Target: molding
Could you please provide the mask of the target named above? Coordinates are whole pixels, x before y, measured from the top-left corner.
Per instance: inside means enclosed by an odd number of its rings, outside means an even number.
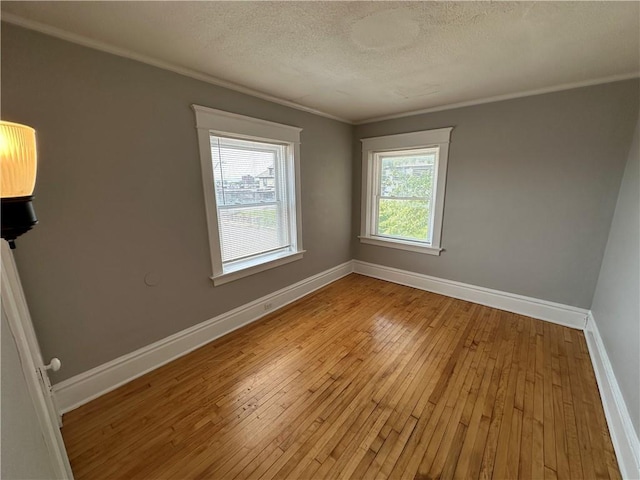
[[[451,132],[455,127],[447,127],[443,128],[426,130],[405,133],[363,138],[361,140],[363,150],[373,150],[377,151],[394,150],[412,148],[424,148],[437,145],[439,146],[445,143],[450,143]]]
[[[300,259],[304,254],[301,220],[300,153],[300,136],[302,128],[282,124],[192,104],[195,115],[201,167],[212,271],[211,278],[216,286]],[[290,239],[289,245],[282,248],[283,252],[258,255],[225,264],[222,257],[222,244],[219,221],[220,215],[214,187],[215,179],[211,138],[212,133],[253,141],[264,141],[282,144],[285,149],[282,155],[276,155],[274,159],[276,167],[284,172],[283,186],[286,192],[286,206]],[[265,143],[265,148],[273,148]]]
[[[300,135],[303,129],[302,128],[226,111],[198,105],[193,103],[191,106],[195,113],[197,128],[215,132],[223,135],[227,134],[250,139],[257,137],[267,140],[295,143],[300,143]]]
[[[355,260],[344,263],[185,330],[100,366],[59,383],[53,386],[54,397],[60,413],[66,413],[114,389],[202,346],[228,333],[252,322],[353,272],[371,277],[500,309],[573,328],[584,330],[589,352],[594,369],[617,459],[624,478],[640,478],[640,443],[631,422],[630,417],[594,319],[590,311],[575,307],[490,289],[360,261]],[[264,309],[271,304],[268,312]]]
[[[424,114],[484,104],[491,103],[544,94],[603,84],[632,79],[640,77],[640,72],[633,72],[631,73],[615,75],[589,80],[567,83],[554,86],[531,90],[467,101],[449,104],[406,112],[375,117],[368,118],[361,120],[350,122],[355,125],[360,125]]]
[[[280,253],[270,260],[266,260],[264,257],[260,257],[261,263],[249,266],[243,264],[242,268],[215,276],[210,277],[216,287],[245,277],[302,259],[305,252],[307,251],[303,250],[294,252],[288,252],[285,254]]]
[[[609,430],[620,469],[623,478],[634,479],[640,478],[640,441],[636,433],[627,408],[601,337],[593,314],[590,311],[585,329],[585,336],[591,360],[594,370]]]
[[[458,282],[393,268],[354,260],[354,272],[364,275],[419,289],[492,307],[577,329],[584,329],[588,310],[543,300]]]
[[[433,247],[427,244],[419,244],[418,242],[406,241],[391,237],[386,237],[378,236],[378,237],[362,235],[358,237],[361,243],[369,244],[382,247],[392,248],[426,254],[439,256],[444,249]]]
[[[79,45],[136,61],[234,91],[291,108],[338,121],[352,125],[360,125],[399,118],[507,100],[614,82],[640,77],[640,72],[635,72],[598,78],[584,81],[567,83],[555,86],[461,102],[448,104],[401,113],[367,118],[355,121],[350,120],[288,100],[273,96],[256,90],[169,62],[164,61],[126,49],[70,32],[7,12],[3,12],[1,20],[20,27],[32,30]]]
[[[188,68],[169,62],[161,60],[126,49],[70,32],[7,12],[2,12],[2,21],[64,40],[72,43],[136,61],[198,80],[288,107],[335,120],[348,124],[353,124],[352,121],[309,107],[271,95]]]
[[[618,384],[592,312],[584,309],[476,286],[360,261],[354,260],[353,272],[360,274],[496,308],[524,315],[569,327],[583,330],[594,370],[609,430],[620,470],[623,478],[640,479],[640,440],[631,421],[627,407]]]
[[[344,263],[227,312],[116,359],[54,385],[53,392],[58,410],[62,413],[68,412],[116,388],[198,348],[228,333],[257,320],[279,308],[289,304],[351,273],[352,269],[352,260]]]
[[[32,402],[41,431],[49,456],[51,466],[57,478],[73,479],[73,475],[60,430],[61,423],[56,411],[49,387],[49,382],[47,374],[43,367],[42,356],[33,327],[30,315],[13,255],[5,241],[1,241],[1,287],[2,309],[5,314],[11,336],[16,346],[28,392]]]
[[[361,242],[394,248],[435,255],[440,255],[442,223],[446,185],[447,169],[450,138],[453,127],[425,130],[406,133],[365,138],[361,139],[362,145],[362,171],[361,218],[360,236]],[[431,150],[435,157],[435,170],[433,174],[433,182],[435,189],[432,193],[431,201],[433,205],[432,212],[428,219],[430,236],[424,243],[408,241],[395,237],[390,237],[390,241],[385,241],[382,236],[377,236],[378,226],[378,203],[377,198],[380,193],[381,162],[378,155],[382,152],[402,150],[408,153],[411,149]]]

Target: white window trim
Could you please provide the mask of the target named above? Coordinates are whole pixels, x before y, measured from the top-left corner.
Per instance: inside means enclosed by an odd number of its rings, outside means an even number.
[[[359,238],[362,243],[434,255],[438,255],[442,252],[441,241],[442,225],[450,135],[453,127],[361,139],[362,145],[362,188],[361,211],[361,230]],[[439,147],[438,167],[436,173],[436,183],[435,202],[433,214],[432,239],[431,244],[408,240],[379,236],[372,233],[373,222],[371,216],[374,207],[373,202],[375,183],[374,154],[379,152],[431,147]]]
[[[300,178],[300,138],[301,128],[281,124],[197,105],[191,105],[195,113],[201,164],[203,185],[212,267],[212,274],[211,278],[216,286],[236,280],[259,272],[301,259],[304,253],[302,245]],[[262,257],[259,262],[245,262],[240,268],[223,270],[215,194],[213,168],[210,138],[211,133],[223,136],[231,136],[236,138],[277,143],[287,143],[293,145],[293,166],[294,174],[288,189],[295,203],[295,209],[291,212],[296,226],[294,251],[283,252]]]

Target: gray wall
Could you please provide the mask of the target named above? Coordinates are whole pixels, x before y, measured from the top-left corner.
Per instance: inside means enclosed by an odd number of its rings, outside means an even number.
[[[50,479],[55,477],[53,468],[32,400],[23,374],[18,352],[15,342],[9,329],[8,323],[3,307],[2,313],[0,337],[1,338],[1,426],[0,477],[5,480]]]
[[[639,105],[639,82],[632,80],[384,121],[358,126],[354,132],[354,175],[353,246],[356,259],[579,307],[590,308]],[[450,148],[442,240],[444,251],[440,257],[362,244],[356,238],[360,225],[361,138],[415,131],[454,126]]]
[[[59,381],[82,372],[350,259],[351,205],[352,126],[262,100],[133,61],[86,48],[10,25],[2,24],[2,118],[31,125],[37,129],[40,161],[34,202],[40,224],[17,241],[16,259],[44,357],[58,356],[65,366],[53,380]],[[194,103],[303,128],[301,154],[302,221],[305,256],[302,260],[214,288],[210,279],[211,269],[194,114],[189,106]],[[143,276],[152,271],[160,280],[159,286],[146,287]]]
[[[640,146],[639,142],[640,123],[636,128],[619,194],[592,306],[592,312],[597,325],[630,414],[636,433],[640,433],[640,389],[639,385],[640,365]]]
[[[85,48],[11,25],[2,24],[2,118],[32,125],[38,130],[40,161],[35,204],[41,224],[19,240],[16,258],[44,357],[62,357],[65,367],[53,380],[63,380],[355,257],[362,260],[586,308],[590,308],[638,110],[639,82],[634,80],[379,122],[353,127],[122,58]],[[214,288],[212,284],[200,170],[192,103],[302,127],[302,196],[304,245],[308,251],[303,260]],[[453,125],[443,231],[444,254],[437,257],[361,244],[356,239],[360,222],[360,138]],[[142,281],[149,271],[160,279],[159,285],[150,288]]]

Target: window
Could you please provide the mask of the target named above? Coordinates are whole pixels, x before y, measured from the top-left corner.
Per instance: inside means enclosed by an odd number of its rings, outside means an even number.
[[[442,251],[440,243],[449,142],[452,127],[434,130],[363,139],[363,188],[361,230],[360,242],[437,255]]]
[[[301,236],[298,168],[299,160],[299,140],[301,129],[194,105],[199,142],[214,284],[218,285],[302,258],[303,253]]]

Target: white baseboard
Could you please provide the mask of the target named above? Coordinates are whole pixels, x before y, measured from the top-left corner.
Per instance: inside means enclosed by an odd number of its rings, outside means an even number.
[[[364,262],[355,260],[354,265],[354,272],[368,276],[471,302],[523,315],[582,330],[585,326],[588,310],[547,301],[458,282],[379,265]]]
[[[640,441],[632,423],[595,321],[590,311],[574,307],[476,286],[355,260],[353,269],[356,273],[484,305],[583,330],[585,335],[596,377],[608,425],[622,477],[626,479],[640,479]]]
[[[372,277],[500,309],[570,327],[584,330],[613,443],[623,478],[635,479],[640,477],[640,442],[633,426],[594,319],[588,310],[416,273],[355,260],[340,265],[230,311],[62,382],[53,386],[54,399],[60,412],[66,413],[148,372],[153,370],[261,317],[353,272]],[[265,312],[265,303],[271,303],[271,308]]]
[[[350,261],[206,321],[59,383],[53,386],[54,399],[60,413],[68,412],[134,379],[198,348],[213,340],[254,321],[354,271],[369,276],[449,296],[522,314],[576,328],[584,328],[587,311],[575,308],[433,277],[359,261]],[[272,306],[268,311],[264,310],[267,302]]]
[[[626,479],[640,479],[640,441],[635,431],[611,364],[593,315],[589,313],[585,334],[590,356],[594,369],[609,429],[622,476]]]
[[[57,408],[62,413],[68,412],[138,377],[194,350],[228,333],[252,322],[352,272],[352,260],[325,271],[204,322],[187,329],[95,368],[53,385],[53,393]],[[265,310],[265,303],[271,303],[269,310]]]

